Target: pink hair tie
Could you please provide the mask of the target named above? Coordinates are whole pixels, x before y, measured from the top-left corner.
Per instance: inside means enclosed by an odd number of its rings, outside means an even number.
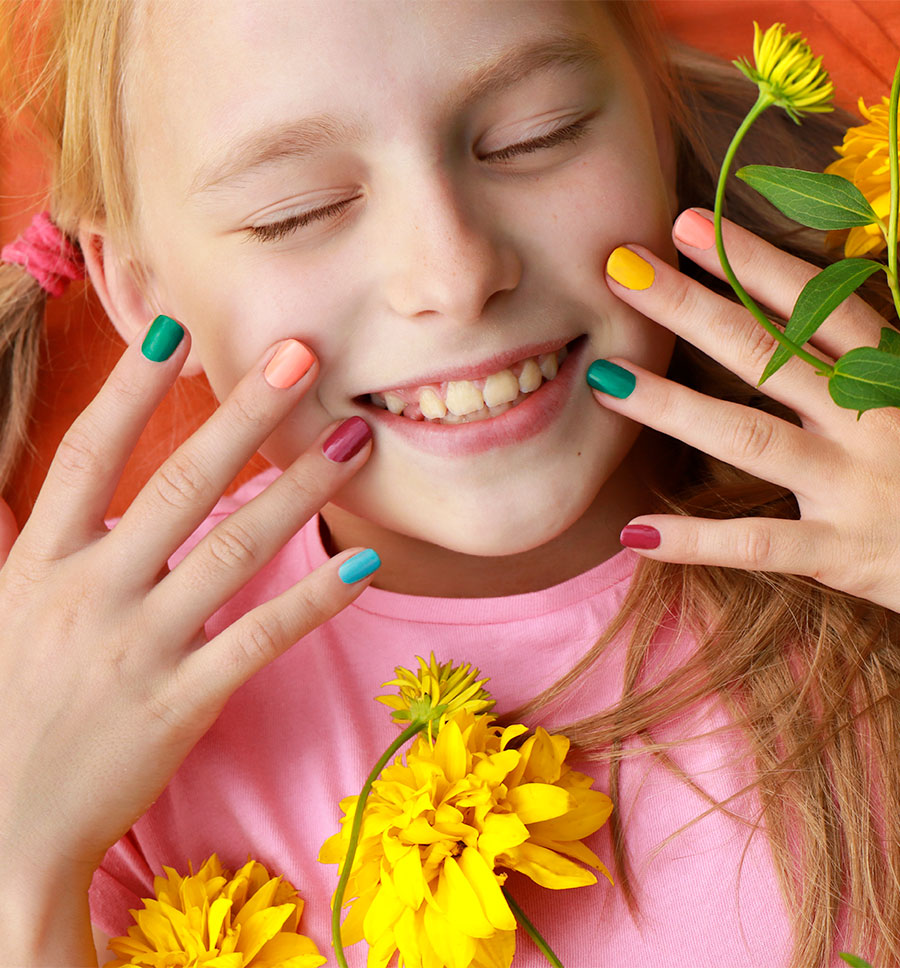
[[[45,211],[35,215],[29,227],[21,237],[0,250],[0,261],[21,265],[39,284],[43,290],[53,297],[61,296],[70,281],[85,278],[85,264],[80,248],[66,237],[50,218],[49,212]]]

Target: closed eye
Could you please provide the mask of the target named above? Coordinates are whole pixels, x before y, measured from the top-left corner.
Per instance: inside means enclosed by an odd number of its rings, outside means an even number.
[[[595,113],[578,119],[571,124],[539,137],[511,145],[507,147],[481,156],[481,160],[492,161],[504,161],[515,156],[534,152],[539,150],[577,141],[585,134],[589,123],[594,119]]]
[[[491,162],[503,162],[519,155],[524,155],[563,144],[576,142],[586,133],[588,126],[596,114],[592,114],[581,118],[566,126],[539,137],[520,142],[481,156],[479,160]],[[337,218],[346,210],[348,206],[362,196],[358,195],[321,208],[291,216],[278,222],[250,227],[248,237],[261,242],[273,242],[283,239],[295,231],[314,222]]]

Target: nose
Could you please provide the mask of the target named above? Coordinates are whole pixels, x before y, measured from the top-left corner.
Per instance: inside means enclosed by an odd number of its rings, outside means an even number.
[[[472,323],[480,321],[491,298],[516,289],[522,274],[522,266],[512,241],[504,236],[502,228],[476,199],[468,198],[454,186],[450,178],[432,172],[415,187],[407,183],[388,223],[389,233],[386,248],[386,298],[392,310],[405,318],[445,317],[458,323]]]

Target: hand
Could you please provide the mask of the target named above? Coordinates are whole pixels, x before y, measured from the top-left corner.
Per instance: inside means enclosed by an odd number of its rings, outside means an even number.
[[[128,348],[98,395],[65,435],[33,511],[0,572],[0,777],[0,872],[6,880],[35,885],[86,883],[106,851],[157,797],[178,765],[215,719],[231,693],[259,669],[356,598],[369,581],[344,584],[337,569],[355,550],[344,551],[273,600],[256,607],[207,643],[203,623],[246,583],[368,458],[370,442],[342,463],[327,458],[321,449],[333,425],[262,494],[219,524],[169,573],[166,561],[203,520],[231,480],[312,384],[317,366],[290,388],[271,387],[263,376],[271,348],[223,403],[214,415],[158,469],[116,526],[109,531],[102,520],[122,469],[149,417],[175,379],[189,350],[186,337],[167,361],[155,363],[141,355],[140,340]]]
[[[900,612],[900,413],[895,409],[871,410],[858,421],[856,412],[839,408],[829,397],[826,379],[794,357],[761,386],[761,391],[795,411],[802,427],[751,408],[711,398],[623,360],[613,360],[636,377],[633,392],[621,399],[598,391],[595,398],[608,408],[680,440],[734,466],[792,491],[800,507],[800,520],[761,518],[714,520],[675,515],[645,514],[631,522],[651,545],[658,531],[658,546],[638,553],[661,560],[802,575]],[[610,289],[625,302],[689,342],[755,387],[776,343],[742,306],[709,291],[639,245],[627,246],[653,267],[653,281],[644,288],[629,289],[607,277]],[[819,270],[727,222],[723,237],[733,268],[750,295],[786,319],[804,284]],[[858,345],[877,345],[884,320],[856,295],[841,305],[813,336],[810,350],[829,362]],[[703,249],[678,240],[680,216],[673,234],[679,250],[712,274],[723,277],[715,247]]]

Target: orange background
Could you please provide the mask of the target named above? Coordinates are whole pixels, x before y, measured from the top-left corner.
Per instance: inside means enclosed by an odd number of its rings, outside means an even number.
[[[853,109],[860,94],[869,102],[888,93],[895,64],[900,53],[900,1],[891,0],[655,0],[668,30],[687,42],[730,59],[750,53],[754,18],[764,27],[778,20],[786,20],[788,29],[802,31],[817,54],[822,54],[843,106]],[[89,286],[78,282],[63,298],[50,301],[47,317],[47,340],[31,437],[35,451],[23,458],[14,482],[6,496],[20,524],[26,519],[58,441],[76,415],[87,405],[123,348]],[[215,406],[210,390],[202,378],[180,379],[149,425],[125,471],[110,512],[119,515],[154,468]],[[0,245],[12,239],[26,227],[33,213],[45,205],[46,169],[34,147],[0,129]],[[263,464],[254,462],[243,472],[242,479]]]

